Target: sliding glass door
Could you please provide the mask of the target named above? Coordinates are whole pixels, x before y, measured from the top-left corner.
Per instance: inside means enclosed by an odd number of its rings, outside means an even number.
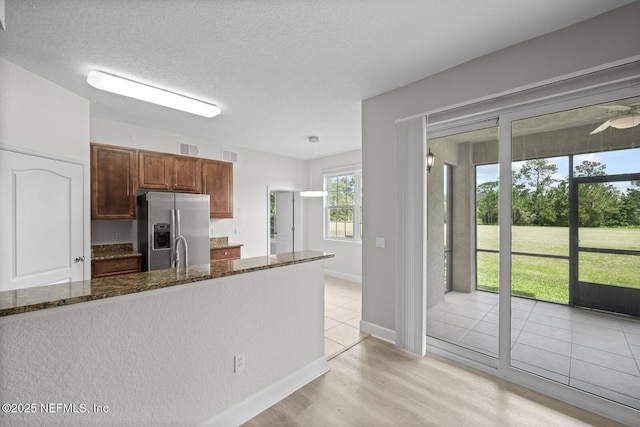
[[[615,100],[511,120],[511,139],[510,312],[511,338],[509,367],[640,410],[640,304],[640,224],[636,200],[640,175],[640,132],[640,126],[616,126],[616,121],[631,117],[634,124],[639,97]],[[609,175],[609,171],[624,171],[624,174]]]
[[[497,366],[499,310],[497,248],[497,214],[487,219],[486,228],[478,231],[474,222],[477,186],[474,182],[475,162],[497,161],[498,128],[494,121],[479,123],[474,129],[429,139],[428,147],[445,166],[441,168],[432,168],[428,175],[427,240],[429,258],[427,288],[427,342],[444,349],[452,347],[490,366]],[[476,269],[476,239],[479,246],[489,250]],[[497,196],[492,199],[497,210]],[[497,192],[497,181],[491,191]]]
[[[456,127],[433,126],[427,145],[437,157],[452,165],[446,193],[452,195],[449,203],[442,200],[443,179],[434,168],[427,178],[427,263],[427,348],[443,350],[495,370],[499,375],[555,395],[566,395],[570,401],[597,405],[618,404],[621,411],[640,411],[640,199],[640,96],[623,96],[629,89],[558,98],[553,103],[540,101],[527,106],[510,107],[496,117],[487,116],[473,123],[456,122]],[[438,236],[452,236],[447,244]]]

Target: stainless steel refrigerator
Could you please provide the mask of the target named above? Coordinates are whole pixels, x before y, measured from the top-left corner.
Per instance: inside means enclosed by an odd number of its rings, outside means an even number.
[[[209,227],[209,195],[182,193],[158,192],[149,192],[138,196],[137,200],[138,216],[138,248],[142,255],[142,271],[148,271],[178,267],[189,265],[208,264],[210,260]]]

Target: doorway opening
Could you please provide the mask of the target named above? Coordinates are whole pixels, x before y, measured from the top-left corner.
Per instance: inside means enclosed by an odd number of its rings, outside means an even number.
[[[268,237],[268,255],[279,253],[292,252],[303,249],[304,237],[303,209],[300,195],[300,191],[292,190],[272,190],[268,189],[269,204],[268,223],[269,236]]]

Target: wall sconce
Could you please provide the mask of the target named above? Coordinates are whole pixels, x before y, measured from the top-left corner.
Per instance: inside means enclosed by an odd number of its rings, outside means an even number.
[[[435,156],[431,151],[431,149],[429,149],[429,151],[426,157],[427,167],[428,173],[430,173],[431,169],[433,166],[435,162]]]

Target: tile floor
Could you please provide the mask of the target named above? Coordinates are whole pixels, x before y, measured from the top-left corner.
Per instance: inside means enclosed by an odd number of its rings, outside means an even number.
[[[361,341],[370,335],[361,333],[359,329],[359,323],[361,319],[361,311],[362,289],[361,284],[332,277],[325,276],[325,354],[328,359],[332,358]]]
[[[640,319],[514,297],[512,301],[512,366],[618,402],[640,410]],[[428,309],[427,335],[435,337],[497,358],[498,348],[498,295],[486,292],[463,293],[449,292],[442,303]]]

